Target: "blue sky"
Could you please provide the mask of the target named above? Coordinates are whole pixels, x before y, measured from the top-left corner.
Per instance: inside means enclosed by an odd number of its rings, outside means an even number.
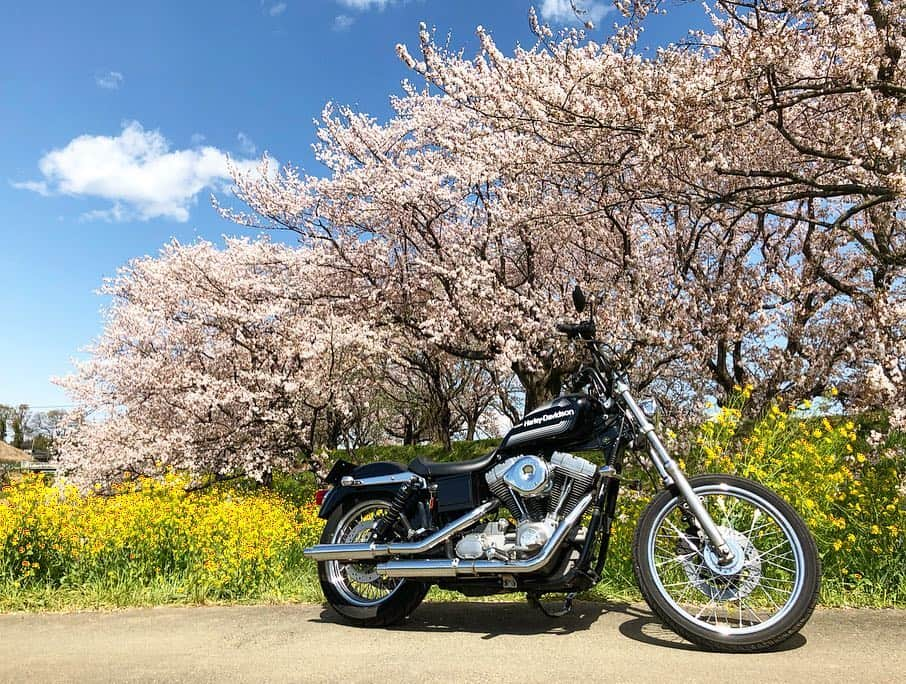
[[[103,279],[133,257],[154,253],[171,237],[187,242],[200,237],[217,241],[225,234],[248,234],[248,230],[222,220],[209,205],[210,193],[225,188],[224,159],[253,160],[265,150],[281,161],[291,161],[316,174],[319,170],[311,156],[315,119],[327,100],[350,105],[384,119],[389,113],[388,99],[411,74],[397,58],[393,47],[400,41],[415,49],[419,22],[423,21],[470,54],[476,50],[475,26],[487,27],[503,50],[532,43],[526,14],[533,3],[553,26],[564,25],[566,0],[239,0],[127,3],[86,0],[82,2],[5,3],[0,22],[0,295],[5,315],[0,336],[0,403],[46,407],[68,405],[68,399],[48,378],[71,372],[70,359],[100,332],[102,299],[94,293]],[[694,3],[677,6],[648,26],[644,43],[651,46],[676,41],[704,21],[700,7]],[[603,0],[584,0],[592,16],[601,17],[593,34],[600,38],[614,18]]]

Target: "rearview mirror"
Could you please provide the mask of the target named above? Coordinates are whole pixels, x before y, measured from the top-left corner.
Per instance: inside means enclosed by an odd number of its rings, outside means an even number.
[[[578,284],[573,288],[572,297],[574,305],[577,312],[582,313],[586,307],[586,298],[581,288]]]
[[[638,402],[638,406],[646,417],[650,419],[655,418],[658,413],[660,408],[658,402],[652,397],[642,399]]]

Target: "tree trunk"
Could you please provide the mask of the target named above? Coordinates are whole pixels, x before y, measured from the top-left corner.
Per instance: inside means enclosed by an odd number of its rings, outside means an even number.
[[[467,422],[466,441],[474,441],[477,427],[478,417],[474,415],[467,416]]]
[[[337,448],[341,437],[343,433],[343,419],[341,415],[334,411],[328,410],[326,418],[324,444],[328,449],[333,450]]]
[[[451,433],[452,429],[452,413],[448,403],[441,403],[436,407],[433,418],[434,436],[433,440],[442,444],[445,451],[449,452],[452,447]]]
[[[404,418],[404,426],[403,445],[413,445],[417,443],[415,430],[412,419],[408,416]]]
[[[541,404],[551,399],[560,393],[562,385],[563,372],[560,368],[532,372],[522,368],[520,364],[514,364],[514,371],[525,389],[525,402],[524,415],[528,413]]]

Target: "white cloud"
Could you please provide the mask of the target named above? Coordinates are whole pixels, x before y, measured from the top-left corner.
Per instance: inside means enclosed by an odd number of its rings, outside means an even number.
[[[387,5],[391,4],[392,0],[338,0],[339,4],[354,10],[361,11],[367,11],[373,9],[383,10]]]
[[[72,140],[65,146],[45,154],[38,163],[43,180],[13,183],[14,187],[34,191],[44,195],[56,193],[109,200],[114,204],[108,209],[91,211],[83,214],[82,219],[117,221],[132,219],[166,218],[181,222],[188,221],[190,208],[196,201],[197,195],[205,189],[220,191],[230,183],[229,158],[223,151],[211,146],[171,151],[170,144],[158,130],[145,130],[139,122],[124,123],[121,133],[117,136],[83,135]],[[257,169],[258,160],[233,160],[234,165],[244,170]]]
[[[29,190],[37,193],[43,196],[48,196],[51,194],[45,182],[43,181],[23,181],[21,182],[11,182],[12,187],[19,189]]]
[[[355,18],[341,13],[334,18],[333,26],[333,30],[339,32],[348,30],[352,26],[355,21]]]
[[[130,212],[126,211],[118,201],[110,209],[104,210],[92,210],[84,213],[79,217],[80,221],[86,222],[103,221],[110,223],[117,222],[121,222],[135,218]]]
[[[614,6],[597,0],[576,0],[572,3],[568,0],[543,0],[540,10],[543,20],[555,24],[581,24],[587,21],[597,23],[607,14],[615,9]],[[572,5],[578,10],[578,16]]]
[[[246,154],[251,155],[255,155],[257,151],[257,147],[253,140],[244,132],[240,131],[237,135],[237,140],[242,151]]]
[[[190,139],[192,145],[195,146],[201,145],[205,141],[206,137],[204,134],[198,133],[193,133]]]
[[[124,77],[122,73],[115,71],[110,71],[103,74],[97,75],[95,78],[96,85],[101,88],[113,90],[118,89],[124,83]]]
[[[280,2],[273,5],[269,8],[268,12],[272,17],[277,16],[283,13],[287,8],[287,4],[284,2]]]

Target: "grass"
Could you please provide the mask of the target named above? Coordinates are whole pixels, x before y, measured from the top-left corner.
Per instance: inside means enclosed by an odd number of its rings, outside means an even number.
[[[313,563],[305,560],[302,565],[287,571],[275,581],[245,595],[225,598],[200,586],[191,587],[182,577],[159,577],[148,583],[113,580],[95,580],[72,586],[49,587],[45,585],[22,587],[8,581],[0,583],[0,612],[33,611],[64,612],[172,605],[242,605],[257,604],[274,605],[298,603],[320,604],[324,601]],[[883,586],[875,587],[868,585],[848,587],[832,581],[823,583],[819,604],[825,607],[874,608],[906,608],[902,592],[892,593]],[[598,602],[638,602],[642,597],[634,585],[605,575],[600,584],[578,596],[583,600]],[[511,593],[481,597],[468,597],[454,591],[433,587],[425,600],[431,602],[520,602],[525,600],[524,593]]]
[[[315,573],[291,573],[277,584],[244,597],[224,599],[185,589],[184,584],[177,579],[161,578],[150,584],[87,583],[74,587],[16,587],[9,583],[0,583],[0,612],[74,612],[88,610],[107,610],[137,607],[150,607],[168,605],[276,605],[297,603],[320,604],[324,601]],[[427,602],[521,602],[526,600],[524,593],[509,593],[489,596],[469,597],[454,591],[433,587],[426,598]],[[578,596],[584,600],[602,602],[622,601],[631,602],[642,600],[637,590],[624,587],[614,588],[600,585]]]
[[[172,605],[227,605],[305,603],[321,603],[323,597],[312,562],[306,561],[301,566],[287,571],[277,580],[243,596],[224,597],[204,586],[193,585],[183,576],[160,576],[149,582],[113,580],[90,580],[74,586],[63,585],[58,587],[43,585],[21,586],[9,581],[0,582],[0,612],[33,611],[64,612]]]

